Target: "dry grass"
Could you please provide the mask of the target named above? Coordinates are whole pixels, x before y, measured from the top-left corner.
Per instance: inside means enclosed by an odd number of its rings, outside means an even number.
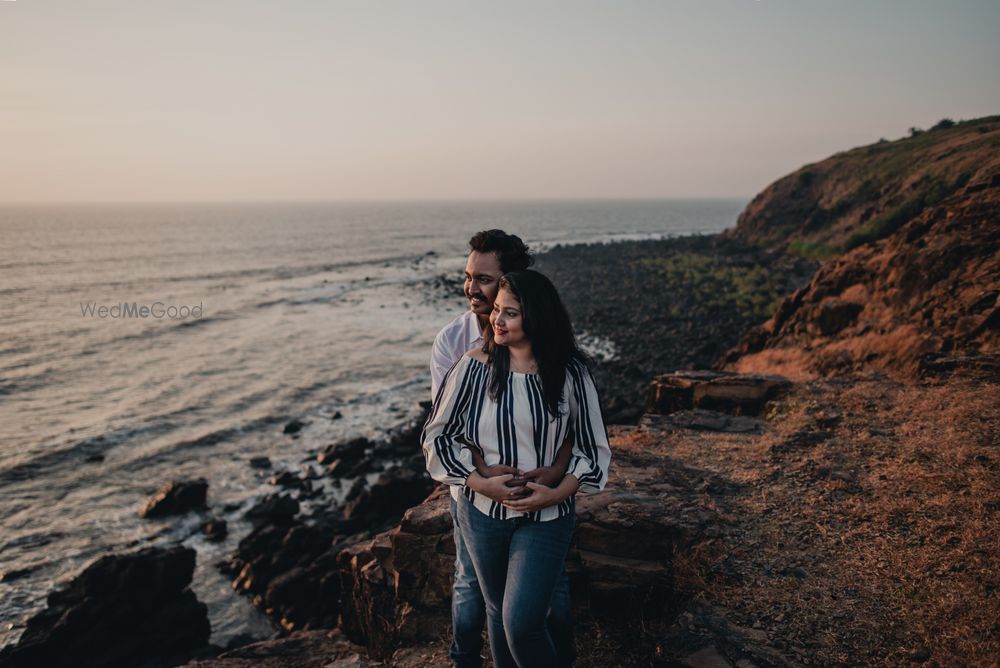
[[[816,381],[798,386],[793,395],[771,409],[770,432],[761,436],[688,434],[645,437],[648,447],[743,484],[731,498],[719,500],[732,523],[719,537],[678,558],[678,582],[694,595],[732,611],[734,623],[767,631],[772,644],[800,662],[815,665],[899,665],[928,660],[944,665],[995,665],[1000,652],[1000,497],[1000,393],[997,385],[960,381],[939,385],[902,385],[877,378],[852,382]],[[793,434],[827,432],[811,438],[793,438]]]

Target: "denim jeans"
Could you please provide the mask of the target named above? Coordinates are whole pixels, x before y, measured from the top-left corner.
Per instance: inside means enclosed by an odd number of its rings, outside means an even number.
[[[486,616],[485,605],[472,561],[458,523],[457,505],[453,496],[451,502],[451,515],[453,519],[454,537],[456,548],[455,573],[453,588],[452,607],[453,638],[451,645],[450,656],[456,668],[482,668],[482,631]]]
[[[486,617],[486,608],[470,555],[458,524],[458,514],[456,500],[452,497],[450,501],[451,515],[453,519],[456,554],[452,604],[453,637],[450,649],[450,656],[456,668],[482,668],[482,630]],[[548,628],[556,648],[557,658],[554,668],[571,668],[575,665],[576,653],[568,579],[563,561],[552,598],[547,619]]]
[[[491,650],[495,668],[551,668],[557,664],[557,653],[552,631],[565,643],[565,632],[569,630],[572,643],[571,625],[551,630],[547,620],[557,583],[565,581],[565,560],[575,523],[575,515],[571,514],[556,520],[537,522],[522,518],[502,520],[492,518],[478,510],[463,496],[457,503],[457,524],[468,551],[485,600]],[[573,658],[558,657],[564,662]]]

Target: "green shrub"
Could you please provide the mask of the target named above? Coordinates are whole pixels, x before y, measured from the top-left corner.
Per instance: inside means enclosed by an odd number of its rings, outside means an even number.
[[[947,129],[955,126],[955,122],[948,118],[944,118],[938,122],[938,123],[931,127],[931,131],[938,130]]]
[[[812,242],[797,240],[789,243],[785,253],[793,256],[805,259],[823,261],[839,254],[839,250],[824,243],[820,242]]]
[[[963,183],[961,175],[954,185],[950,187],[940,179],[933,177],[926,177],[914,196],[875,219],[851,235],[845,245],[845,250],[850,250],[859,246],[888,236],[897,230],[928,207],[935,205],[948,196]]]

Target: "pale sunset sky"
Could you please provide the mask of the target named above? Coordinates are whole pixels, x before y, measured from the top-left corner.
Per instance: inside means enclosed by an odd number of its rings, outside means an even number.
[[[944,117],[966,119],[1000,112],[1000,1],[895,0],[690,0],[622,1],[472,0],[395,2],[316,0],[20,0],[0,2],[0,202],[605,198],[751,196],[783,174],[847,148],[905,135],[910,126],[928,127]]]

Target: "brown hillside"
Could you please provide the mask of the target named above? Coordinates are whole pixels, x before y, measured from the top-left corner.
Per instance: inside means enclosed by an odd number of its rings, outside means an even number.
[[[885,239],[868,243],[824,264],[805,286],[784,299],[767,322],[752,330],[715,367],[739,371],[766,371],[801,378],[840,373],[849,370],[880,369],[900,378],[964,365],[990,375],[998,372],[996,357],[1000,339],[1000,152],[979,169],[977,178],[937,205],[930,206]]]
[[[895,141],[884,141],[839,153],[819,162],[807,165],[773,183],[755,197],[739,217],[737,226],[723,234],[751,244],[806,257],[825,259],[873,240],[886,237],[922,211],[962,191],[968,184],[988,182],[1000,174],[1000,116],[992,116],[949,125],[950,121],[942,121],[934,129]]]

